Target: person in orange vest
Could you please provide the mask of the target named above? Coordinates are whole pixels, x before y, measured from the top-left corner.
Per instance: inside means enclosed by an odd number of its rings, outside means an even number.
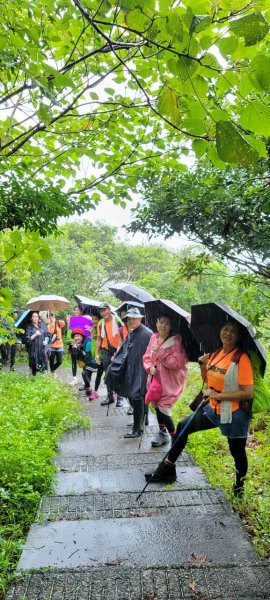
[[[56,371],[62,363],[63,359],[63,354],[64,348],[62,336],[62,330],[66,323],[62,320],[56,320],[54,312],[50,312],[49,315],[48,329],[50,334],[50,358],[49,356],[50,369],[54,376],[57,378]]]

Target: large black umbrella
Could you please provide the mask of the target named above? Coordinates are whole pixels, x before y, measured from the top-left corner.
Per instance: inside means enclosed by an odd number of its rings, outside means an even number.
[[[78,303],[83,309],[88,308],[96,310],[98,310],[101,302],[96,300],[85,297],[86,296],[74,295],[75,299]]]
[[[189,323],[190,319],[190,314],[172,301],[163,299],[151,301],[145,303],[145,312],[147,323],[152,330],[156,332],[156,320],[161,315],[169,315],[172,325],[173,332],[181,334],[182,341],[190,361],[197,361],[201,353],[199,345],[191,331]]]
[[[120,306],[115,310],[119,317],[120,315],[123,310],[128,311],[128,309],[132,307],[136,307],[139,308],[141,313],[144,314],[144,304],[143,304],[139,302],[131,301],[132,300],[128,301],[122,302]]]
[[[243,339],[244,347],[247,351],[252,350],[258,354],[262,363],[261,369],[264,374],[267,360],[266,350],[261,343],[256,337],[256,333],[249,321],[248,321],[238,313],[228,306],[222,303],[217,302],[195,305],[191,306],[191,329],[199,343],[202,351],[206,353],[217,351],[221,347],[220,332],[221,328],[225,325],[228,320],[232,320],[236,322],[240,325],[241,335]]]
[[[90,298],[79,295],[76,295],[74,296],[79,305],[82,306],[82,307],[84,311],[87,307],[90,311],[94,311],[98,313],[100,305],[103,301],[98,301]],[[115,312],[116,308],[111,305],[110,306],[112,311]]]
[[[116,297],[123,302],[126,301],[137,301],[143,303],[149,301],[154,300],[154,297],[149,293],[143,289],[138,286],[128,283],[118,283],[108,287]]]

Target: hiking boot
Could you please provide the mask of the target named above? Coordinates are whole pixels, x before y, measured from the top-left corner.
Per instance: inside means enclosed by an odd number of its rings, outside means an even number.
[[[117,396],[116,408],[117,407],[122,407],[123,405],[123,398],[121,396]]]
[[[114,398],[108,398],[104,399],[103,401],[101,401],[100,405],[102,406],[106,406],[115,402]]]
[[[127,439],[137,438],[141,436],[143,432],[143,430],[135,430],[133,429],[132,431],[128,432],[124,435],[124,438]]]
[[[98,392],[96,391],[94,391],[90,394],[89,399],[89,400],[93,400],[98,398],[99,396]]]
[[[175,464],[166,463],[162,461],[157,467],[156,471],[152,471],[145,473],[145,478],[148,483],[151,479],[151,483],[172,483],[176,481],[176,469]]]
[[[243,497],[244,493],[244,481],[236,483],[233,486],[233,494],[235,498],[240,499]]]
[[[170,435],[166,432],[159,430],[155,437],[151,442],[152,447],[159,447],[163,445],[165,445],[170,442]]]

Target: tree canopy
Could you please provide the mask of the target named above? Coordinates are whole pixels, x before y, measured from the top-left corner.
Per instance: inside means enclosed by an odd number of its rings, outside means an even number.
[[[129,227],[130,232],[142,231],[150,236],[163,233],[167,238],[175,233],[184,234],[195,242],[202,244],[219,257],[233,260],[236,264],[270,280],[270,258],[269,249],[270,227],[270,191],[268,166],[267,161],[261,161],[253,175],[248,174],[245,169],[238,167],[233,169],[227,166],[223,171],[215,169],[204,163],[198,164],[187,173],[177,174],[163,170],[162,174],[153,174],[141,180],[138,189],[143,195],[144,199],[133,211],[135,217]]]
[[[270,114],[269,99],[270,77],[269,28],[270,13],[268,0],[219,0],[214,3],[210,0],[59,0],[11,0],[0,7],[1,57],[0,62],[1,96],[1,170],[6,177],[15,172],[19,179],[27,175],[32,182],[37,178],[54,184],[76,201],[68,206],[69,212],[97,203],[102,193],[122,204],[136,184],[138,176],[152,168],[160,171],[164,165],[177,171],[186,170],[184,155],[191,153],[199,159],[206,155],[216,168],[228,163],[252,168],[260,157],[266,157],[265,142],[270,133]]]

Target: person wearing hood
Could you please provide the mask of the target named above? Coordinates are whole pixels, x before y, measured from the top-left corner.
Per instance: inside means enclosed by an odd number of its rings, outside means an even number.
[[[116,355],[114,361],[108,371],[106,377],[106,383],[111,383],[112,387],[117,388],[117,392],[128,398],[133,406],[133,417],[134,421],[132,429],[123,437],[128,438],[135,438],[140,437],[143,431],[144,422],[146,385],[147,375],[143,365],[143,358],[153,331],[141,323],[144,316],[140,313],[139,309],[134,307],[129,309],[124,319],[125,322],[128,318],[129,328],[129,332],[122,345]],[[121,361],[123,365],[123,369],[121,369]],[[118,365],[120,366],[119,372]]]

